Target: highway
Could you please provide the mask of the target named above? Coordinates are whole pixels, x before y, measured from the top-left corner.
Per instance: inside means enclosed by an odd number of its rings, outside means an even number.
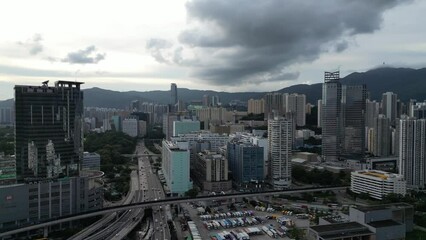
[[[168,198],[155,201],[150,199],[149,201],[118,206],[109,207],[99,210],[78,214],[53,219],[37,224],[31,225],[17,229],[6,231],[0,233],[0,238],[18,233],[28,231],[62,223],[105,214],[109,213],[141,208],[147,208],[172,204],[188,203],[188,202],[212,200],[224,200],[232,198],[249,198],[261,196],[267,196],[283,194],[301,193],[323,191],[344,191],[348,186],[330,186],[328,187],[322,187],[306,188],[292,189],[247,193],[236,193],[223,195],[209,196],[201,196],[194,198],[186,197]]]
[[[107,227],[93,235],[85,239],[93,240],[114,239],[116,240],[121,239],[127,235],[137,224],[141,220],[143,216],[143,209],[139,208],[137,209],[129,210],[125,211],[118,216],[115,221],[108,225]],[[129,192],[134,196],[129,200],[133,203],[138,203],[142,201],[143,197],[143,193],[140,189],[139,177],[136,171],[131,171],[131,184]]]
[[[137,146],[138,158],[138,164],[140,179],[140,187],[144,190],[145,201],[157,201],[166,198],[162,187],[157,175],[153,171],[152,167],[149,160],[154,155],[148,154],[149,150],[145,146],[143,141],[140,141]],[[166,210],[165,206],[158,206],[152,208],[153,218],[152,229],[153,235],[152,233],[151,239],[170,239],[170,232],[167,223]]]
[[[81,240],[86,239],[91,235],[99,231],[109,225],[113,223],[110,223],[117,217],[117,213],[115,212],[116,213],[109,214],[103,218],[88,227],[87,227],[81,231],[70,238],[68,239],[71,240]],[[138,189],[138,181],[136,171],[131,172],[131,188],[128,193],[122,204],[127,204],[131,203],[134,197],[136,189],[137,191]]]

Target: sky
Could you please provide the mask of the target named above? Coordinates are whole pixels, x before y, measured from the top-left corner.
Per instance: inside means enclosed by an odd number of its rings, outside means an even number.
[[[250,91],[274,91],[296,84],[309,84],[323,82],[323,71],[340,70],[342,76],[383,66],[425,68],[426,30],[422,23],[426,22],[426,1],[416,0],[303,0],[211,0],[101,1],[16,0],[12,1],[0,1],[0,60],[0,100],[13,98],[13,86],[19,84],[39,85],[44,80],[73,80],[85,82],[83,88],[97,87],[121,91],[169,90],[171,83],[176,83],[179,88],[201,89],[233,92]]]

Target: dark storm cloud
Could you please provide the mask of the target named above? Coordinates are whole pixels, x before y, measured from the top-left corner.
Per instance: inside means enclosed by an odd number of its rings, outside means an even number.
[[[96,51],[96,47],[92,45],[93,46],[90,46],[85,49],[79,50],[75,52],[71,52],[67,54],[67,55],[63,60],[62,58],[62,62],[68,62],[74,64],[95,64],[104,59],[106,54],[104,53],[97,53]]]
[[[320,54],[331,49],[340,52],[347,48],[349,44],[346,40],[357,34],[368,34],[380,29],[383,12],[405,1],[399,0],[384,0],[366,1],[344,0],[327,0],[323,1],[313,0],[264,0],[260,1],[240,0],[194,0],[187,3],[186,7],[191,26],[180,34],[179,41],[186,48],[196,53],[192,62],[203,62],[192,67],[194,76],[206,80],[214,84],[227,84],[236,85],[242,82],[256,82],[290,80],[297,78],[299,74],[289,70],[289,66],[298,63],[310,62],[318,58]],[[181,50],[178,50],[176,59],[182,62]]]
[[[29,53],[32,55],[36,55],[41,52],[43,51],[43,46],[41,43],[43,39],[41,35],[41,34],[36,33],[38,34],[34,34],[34,36],[30,39],[29,39],[24,42],[19,41],[18,44],[28,49]]]

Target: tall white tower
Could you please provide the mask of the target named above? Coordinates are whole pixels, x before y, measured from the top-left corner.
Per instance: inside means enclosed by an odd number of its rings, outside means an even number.
[[[407,187],[413,189],[422,189],[425,187],[426,179],[426,119],[417,119],[403,115],[399,121],[397,126],[399,141],[399,173],[403,175],[407,182]]]
[[[274,189],[284,189],[290,187],[291,183],[291,159],[293,136],[293,125],[291,120],[285,118],[279,117],[275,117],[268,120],[268,145],[269,153],[270,171],[269,171],[272,182]]]

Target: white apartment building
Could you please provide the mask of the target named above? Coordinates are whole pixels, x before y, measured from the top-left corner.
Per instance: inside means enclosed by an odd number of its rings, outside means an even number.
[[[124,119],[122,122],[122,131],[132,137],[137,137],[139,132],[138,129],[138,120],[134,119]]]
[[[187,141],[189,144],[189,148],[192,148],[194,144],[198,141],[206,141],[210,142],[211,149],[210,150],[214,152],[218,152],[220,147],[221,147],[225,146],[229,139],[228,135],[224,134],[212,133],[208,131],[201,131],[198,133],[192,133],[182,134],[178,136],[175,136],[171,138],[174,141]]]
[[[274,188],[275,189],[284,189],[290,187],[291,183],[291,160],[293,140],[293,124],[291,120],[284,118],[280,118],[276,117],[273,119],[268,120],[268,139],[270,174]]]
[[[358,194],[363,193],[368,193],[371,197],[376,199],[381,200],[388,194],[392,193],[406,195],[406,182],[403,176],[399,174],[395,174],[377,170],[362,170],[360,171],[355,171],[351,173],[351,191]]]

